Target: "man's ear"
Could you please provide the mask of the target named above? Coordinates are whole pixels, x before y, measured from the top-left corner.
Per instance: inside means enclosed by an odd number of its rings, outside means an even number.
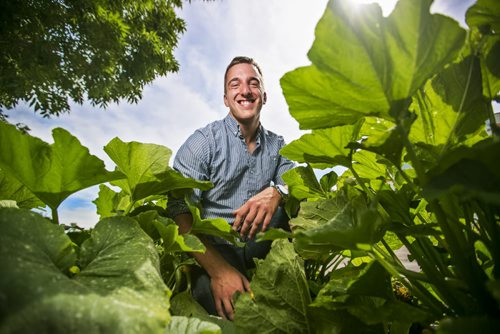
[[[229,107],[226,94],[225,93],[223,98],[224,100],[224,105],[227,107]]]

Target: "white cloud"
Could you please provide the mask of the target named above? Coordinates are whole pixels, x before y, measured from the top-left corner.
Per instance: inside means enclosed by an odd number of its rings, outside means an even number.
[[[99,217],[95,211],[95,207],[90,206],[74,207],[67,207],[69,208],[63,206],[58,210],[60,222],[67,225],[71,225],[71,223],[76,223],[79,227],[88,229],[94,227],[98,221]]]

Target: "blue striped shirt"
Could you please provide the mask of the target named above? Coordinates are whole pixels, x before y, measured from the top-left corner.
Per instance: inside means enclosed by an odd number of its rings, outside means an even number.
[[[203,192],[197,189],[194,190],[193,200],[202,204],[202,218],[225,218],[231,225],[235,219],[232,213],[249,199],[266,188],[273,184],[284,184],[281,175],[286,171],[294,167],[293,163],[279,154],[279,150],[285,145],[283,137],[265,129],[261,125],[258,130],[256,138],[256,148],[252,154],[248,152],[246,143],[240,133],[239,124],[229,113],[224,119],[216,121],[194,132],[179,149],[175,157],[173,167],[185,176],[198,180],[211,181],[215,186],[211,189]],[[171,217],[190,211],[179,201],[174,200],[169,202],[169,210]]]

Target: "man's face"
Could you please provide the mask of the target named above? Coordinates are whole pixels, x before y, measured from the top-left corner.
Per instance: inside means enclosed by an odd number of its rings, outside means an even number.
[[[233,66],[228,70],[225,85],[225,89],[224,102],[225,106],[229,108],[232,115],[240,124],[248,123],[259,119],[261,107],[266,101],[266,94],[263,85],[262,78],[254,66],[246,63],[242,63]]]

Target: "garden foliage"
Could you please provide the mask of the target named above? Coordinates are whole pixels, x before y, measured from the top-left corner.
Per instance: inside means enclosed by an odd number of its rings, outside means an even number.
[[[0,332],[22,331],[33,327],[52,332],[124,331],[153,332],[394,333],[416,333],[426,329],[442,333],[499,332],[500,306],[500,149],[499,130],[493,123],[489,133],[484,124],[493,122],[492,99],[498,99],[500,87],[500,7],[495,0],[480,0],[467,11],[468,31],[446,16],[430,13],[431,0],[400,0],[389,17],[384,17],[378,4],[363,5],[354,11],[347,0],[330,1],[317,27],[315,40],[308,55],[312,64],[286,73],[280,81],[292,115],[308,133],[283,148],[281,154],[302,164],[283,175],[292,196],[286,207],[291,216],[291,233],[272,230],[258,236],[262,239],[276,239],[266,259],[258,260],[251,284],[253,294],[243,294],[237,297],[234,323],[208,316],[189,294],[189,269],[195,262],[184,253],[205,251],[198,236],[211,233],[237,244],[237,236],[222,219],[201,220],[199,208],[189,203],[195,222],[192,231],[181,236],[175,223],[164,215],[170,197],[188,197],[192,188],[208,189],[211,184],[185,178],[167,166],[172,153],[165,147],[113,139],[104,149],[117,166],[115,171],[107,171],[101,161],[87,152],[73,136],[61,129],[54,130],[54,144],[50,145],[17,131],[13,126],[0,123],[0,240]],[[90,232],[57,225],[57,206],[72,193],[100,183],[99,196],[94,202],[102,219]],[[28,210],[44,203],[52,210],[52,221]],[[406,249],[409,259],[401,259],[401,249]],[[318,180],[317,169],[325,170]]]

